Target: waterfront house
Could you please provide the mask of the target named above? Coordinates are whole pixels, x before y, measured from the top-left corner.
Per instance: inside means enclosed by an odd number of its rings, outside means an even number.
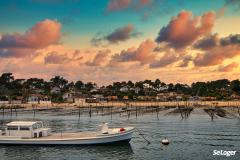
[[[30,94],[27,99],[27,103],[30,104],[51,104],[51,98],[49,96],[45,96],[40,94]]]
[[[64,101],[70,103],[74,103],[74,92],[67,92],[65,93],[64,93],[62,97]]]
[[[30,104],[38,104],[40,99],[39,96],[40,98],[40,94],[30,94],[27,99],[27,103]]]
[[[51,98],[48,96],[40,96],[39,99],[39,103],[42,104],[51,104]]]
[[[82,104],[86,103],[86,97],[84,96],[78,96],[74,97],[74,103],[77,104]]]

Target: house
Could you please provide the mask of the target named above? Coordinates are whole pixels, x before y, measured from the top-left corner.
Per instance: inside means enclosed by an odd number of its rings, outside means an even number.
[[[164,93],[158,93],[156,97],[156,100],[161,101],[174,100],[178,100],[178,101],[183,99],[184,94],[182,94],[174,92],[168,92]]]
[[[28,96],[27,101],[28,104],[38,104],[40,100],[39,96],[40,98],[40,95],[38,94],[32,94]]]
[[[16,96],[18,97],[13,97],[15,98],[11,99],[10,103],[13,104],[22,104],[23,102],[23,97],[21,96]]]
[[[116,96],[109,96],[107,97],[109,101],[114,101],[118,100],[118,97]]]
[[[129,87],[127,86],[125,86],[119,89],[121,90],[119,91],[124,92],[128,92],[129,91]]]
[[[138,96],[137,99],[143,101],[150,101],[155,100],[155,96]]]
[[[91,93],[98,92],[98,89],[96,88],[94,88],[90,90]]]
[[[156,89],[158,91],[163,91],[168,90],[169,86],[167,85],[163,85],[165,86],[161,86]]]
[[[234,94],[231,94],[230,99],[235,100],[240,100],[240,96],[236,94],[232,93]]]
[[[65,102],[72,103],[74,102],[74,92],[67,92],[65,93],[64,93],[62,97]]]
[[[42,104],[51,104],[51,98],[48,96],[41,96],[39,100],[39,103]]]
[[[82,104],[86,103],[86,97],[84,96],[78,96],[74,97],[74,103],[78,104]]]
[[[141,90],[141,88],[140,87],[136,87],[134,88],[130,88],[131,91],[134,91],[135,94],[138,94]]]
[[[206,96],[208,97],[200,97],[198,98],[202,101],[213,101],[217,99],[216,97]]]
[[[128,100],[130,98],[127,96],[123,96],[123,100]]]
[[[61,93],[61,89],[60,88],[55,86],[56,87],[51,88],[50,93],[53,94],[60,94]]]
[[[51,98],[49,96],[45,96],[40,94],[30,94],[27,99],[27,103],[30,104],[51,104]]]

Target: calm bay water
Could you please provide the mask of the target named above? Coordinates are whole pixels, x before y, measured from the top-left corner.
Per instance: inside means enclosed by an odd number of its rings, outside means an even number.
[[[71,115],[59,116],[54,113],[37,112],[34,117],[32,113],[17,114],[19,116],[4,116],[0,115],[1,121],[4,124],[13,120],[42,120],[46,124],[52,128],[54,132],[68,132],[90,130],[96,129],[101,122],[108,122],[110,126],[114,127],[125,126],[133,126],[139,129],[152,144],[147,145],[146,141],[136,132],[130,144],[113,146],[50,146],[0,146],[0,159],[7,160],[28,160],[33,159],[40,160],[55,159],[59,160],[98,159],[109,159],[113,160],[122,159],[120,160],[129,159],[154,159],[195,159],[199,160],[206,159],[240,159],[240,119],[234,119],[218,118],[213,121],[211,119],[207,114],[200,110],[194,110],[188,119],[181,119],[180,115],[166,115],[160,112],[157,119],[156,113],[151,113],[137,116],[133,115],[129,118],[126,116],[112,115],[114,116],[94,116],[90,117],[82,115],[79,120],[78,115]],[[230,150],[237,151],[236,155],[231,157],[219,156],[213,156],[213,150]],[[168,146],[162,146],[160,142],[164,137],[168,137],[172,143]]]

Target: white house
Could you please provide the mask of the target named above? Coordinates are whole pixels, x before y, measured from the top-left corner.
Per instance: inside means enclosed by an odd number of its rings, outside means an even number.
[[[27,100],[27,103],[30,104],[51,104],[51,98],[47,96],[45,96],[38,94],[33,94],[29,95],[29,96]]]
[[[119,89],[121,90],[119,91],[124,92],[128,92],[129,91],[129,87],[127,86],[125,86]]]
[[[75,102],[74,101],[74,93],[72,92],[67,92],[65,93],[64,93],[62,97],[64,101],[71,103]]]
[[[39,102],[39,95],[35,94],[31,94],[33,95],[29,95],[28,100],[27,98],[27,103],[30,104],[38,104]]]

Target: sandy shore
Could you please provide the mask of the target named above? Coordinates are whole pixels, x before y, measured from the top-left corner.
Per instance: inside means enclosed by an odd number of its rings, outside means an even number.
[[[130,106],[137,107],[151,107],[155,106],[162,107],[181,106],[198,107],[209,107],[213,106],[220,107],[240,107],[240,101],[177,101],[161,102],[141,101],[132,101],[122,102],[110,101],[110,102],[90,103],[62,103],[42,104],[0,104],[0,108],[8,108],[10,107],[15,108],[17,105],[17,108],[25,108],[29,109],[38,108],[67,108],[86,107],[121,107],[119,108],[126,107],[132,107]]]

